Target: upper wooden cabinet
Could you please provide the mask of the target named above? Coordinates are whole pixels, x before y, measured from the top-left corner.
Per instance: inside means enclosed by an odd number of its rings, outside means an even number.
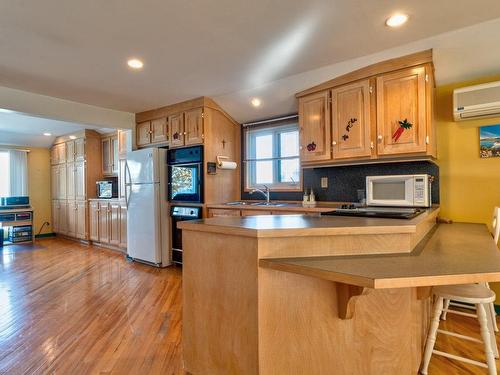
[[[185,133],[184,130],[184,118],[183,113],[176,113],[168,117],[169,127],[169,134],[170,144],[169,142],[170,147],[184,146]]]
[[[126,153],[132,150],[131,138],[131,135],[132,131],[130,130],[118,130],[118,155],[119,159],[126,159]]]
[[[433,123],[433,74],[432,51],[425,51],[415,54],[375,64],[344,75],[297,94],[299,101],[299,110],[301,161],[304,166],[326,165],[349,162],[362,162],[366,159],[383,161],[389,158],[436,157],[436,148],[435,131]]]
[[[77,161],[81,161],[85,160],[85,138],[79,138],[74,141],[74,160]]]
[[[426,67],[416,67],[395,72],[377,77],[377,149],[379,155],[389,155],[425,152],[427,147],[426,141],[427,133],[426,81]]]
[[[51,150],[51,164],[54,165],[61,164],[66,162],[66,144],[67,143],[63,142],[54,145]]]
[[[139,123],[136,128],[137,136],[137,146],[140,147],[148,146],[154,144],[167,143],[169,139],[169,125],[167,121],[167,117],[163,117],[156,119]]]
[[[312,94],[299,99],[300,144],[301,160],[304,162],[310,162],[328,160],[331,158],[331,134],[330,119],[329,92],[326,91],[318,93]]]
[[[370,80],[365,80],[346,85],[333,89],[331,93],[332,119],[332,155],[333,159],[342,159],[364,157],[370,157],[374,148],[374,144],[371,138],[371,128],[372,124],[371,117],[371,96],[374,90],[370,84]]]
[[[119,167],[118,162],[118,136],[119,135],[115,134],[111,136],[106,136],[101,139],[102,161],[102,174],[106,176],[117,176]]]
[[[196,108],[185,112],[184,113],[185,145],[191,145],[203,143],[204,134],[203,131],[203,108]]]

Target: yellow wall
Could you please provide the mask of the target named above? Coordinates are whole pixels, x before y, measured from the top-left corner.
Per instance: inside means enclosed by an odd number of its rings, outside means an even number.
[[[492,215],[494,206],[500,206],[500,157],[494,158],[479,158],[479,126],[500,124],[500,117],[459,122],[453,122],[452,105],[452,93],[453,89],[466,86],[500,80],[500,76],[483,78],[482,79],[438,87],[436,91],[437,102],[436,115],[438,150],[438,163],[440,167],[440,192],[441,216],[449,218],[455,221],[491,224]],[[497,304],[500,300],[500,282],[492,286],[497,294]]]
[[[34,210],[34,229],[36,235],[45,221],[51,223],[51,206],[50,163],[50,153],[49,149],[41,148],[20,147],[12,146],[2,146],[0,148],[6,149],[13,148],[26,149],[30,150],[27,157],[28,163],[28,187],[31,205]],[[41,233],[48,233],[52,232],[51,225],[44,227]]]

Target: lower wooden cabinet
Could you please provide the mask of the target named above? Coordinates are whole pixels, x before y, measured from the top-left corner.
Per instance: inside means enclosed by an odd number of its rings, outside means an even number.
[[[223,217],[246,216],[274,215],[299,215],[316,216],[320,216],[320,212],[307,212],[299,211],[277,210],[273,211],[263,210],[241,209],[243,210],[230,208],[225,209],[221,208],[208,208],[208,217]]]
[[[91,200],[89,204],[89,214],[90,240],[97,243],[111,246],[117,248],[126,249],[127,245],[127,234],[126,230],[127,210],[125,203],[119,200]]]
[[[83,200],[82,201],[74,200],[52,200],[52,227],[54,232],[63,235],[84,240],[88,240],[87,201]]]

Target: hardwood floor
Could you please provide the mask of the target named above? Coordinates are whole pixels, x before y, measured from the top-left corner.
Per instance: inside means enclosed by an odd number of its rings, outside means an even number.
[[[159,269],[127,261],[118,253],[61,239],[45,239],[37,241],[35,246],[6,247],[0,251],[0,374],[163,374],[172,375],[182,374],[181,329],[182,304],[181,271],[177,268]],[[429,375],[468,374],[485,374],[484,369],[433,355],[429,371]],[[438,334],[437,348],[484,361],[484,357],[481,345]],[[475,320],[449,314],[448,320],[440,326],[479,338],[479,330]]]

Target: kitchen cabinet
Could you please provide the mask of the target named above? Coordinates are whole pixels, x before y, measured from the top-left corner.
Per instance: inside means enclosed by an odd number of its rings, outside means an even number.
[[[179,113],[168,116],[169,129],[169,133],[170,147],[184,146],[184,140],[185,136],[184,129],[184,118],[182,113]]]
[[[204,134],[203,133],[203,112],[202,108],[197,108],[184,112],[184,136],[185,134],[184,143],[186,145],[191,145],[203,143]]]
[[[74,141],[74,150],[75,148],[74,159],[76,161],[81,161],[85,160],[85,139],[83,138],[79,138]]]
[[[271,211],[259,210],[241,210],[241,216],[255,216],[268,215],[272,215],[272,213]]]
[[[127,248],[127,207],[126,205],[123,201],[120,205],[120,236],[119,247],[126,250]]]
[[[102,138],[101,142],[102,156],[102,171],[103,175],[108,176],[116,176],[118,173],[118,137],[115,133],[115,135],[107,137]]]
[[[75,164],[76,163],[72,162],[66,164],[66,198],[69,200],[74,200],[75,198]]]
[[[119,202],[115,201],[108,204],[108,209],[109,231],[109,244],[118,246],[120,243],[120,226],[121,228],[120,215],[121,208]]]
[[[66,142],[66,161],[67,163],[72,162],[75,160],[75,142],[73,141],[70,141]]]
[[[427,147],[426,143],[427,131],[426,115],[427,111],[426,104],[426,70],[424,66],[415,68],[406,69],[377,77],[377,151],[379,155],[407,154],[425,152]]]
[[[79,161],[74,163],[74,171],[75,175],[74,180],[75,180],[74,184],[75,188],[75,200],[84,200],[87,198],[86,185],[86,163],[83,161]]]
[[[214,209],[210,208],[208,211],[208,217],[224,217],[241,216],[241,214],[240,210],[232,209]]]
[[[168,139],[168,133],[167,118],[159,118],[161,119],[156,119],[152,121],[151,122],[151,143],[155,143],[166,142]]]
[[[51,166],[51,194],[53,199],[59,199],[58,189],[59,187],[59,169],[57,165],[53,165],[55,166]]]
[[[55,233],[59,232],[59,224],[60,208],[60,204],[58,200],[52,200],[52,231]]]
[[[120,159],[119,162],[119,175],[118,180],[119,184],[118,189],[118,198],[123,199],[125,199],[125,184],[126,164],[126,159]]]
[[[66,185],[67,173],[66,166],[65,164],[61,164],[57,166],[59,171],[58,174],[58,199],[65,199],[67,198]]]
[[[66,236],[68,227],[67,223],[68,211],[68,203],[66,200],[63,200],[59,201],[59,232],[56,233],[58,233],[65,234]]]
[[[55,165],[67,162],[66,161],[66,144],[64,143],[59,143],[54,145],[51,149],[51,165]]]
[[[374,146],[371,131],[372,124],[371,117],[371,97],[374,93],[374,89],[369,80],[367,79],[333,89],[331,92],[332,122],[332,159],[343,159],[365,157],[370,157]]]
[[[89,205],[89,223],[90,233],[89,237],[93,242],[104,245],[109,245],[114,248],[126,249],[127,243],[127,231],[126,227],[127,223],[127,210],[125,202],[114,199],[112,200],[90,200]]]
[[[151,121],[147,121],[137,124],[136,129],[137,134],[137,138],[136,142],[138,147],[148,146],[151,142]]]
[[[91,200],[90,202],[89,200],[89,240],[94,241],[98,242],[99,240],[99,202],[95,200]]]
[[[84,201],[76,201],[75,205],[76,207],[76,224],[75,237],[77,238],[86,240],[88,238],[87,221],[88,214],[87,211],[87,201],[83,200]]]
[[[75,201],[68,201],[67,204],[67,228],[66,235],[67,235],[71,237],[76,237],[76,219],[77,217],[76,212],[77,208],[76,203]]]
[[[118,158],[121,159],[126,159],[126,153],[132,150],[131,137],[131,130],[118,130]]]
[[[329,91],[324,91],[299,98],[299,119],[300,141],[300,153],[302,162],[311,162],[327,160],[331,159],[331,128],[329,98]]]

